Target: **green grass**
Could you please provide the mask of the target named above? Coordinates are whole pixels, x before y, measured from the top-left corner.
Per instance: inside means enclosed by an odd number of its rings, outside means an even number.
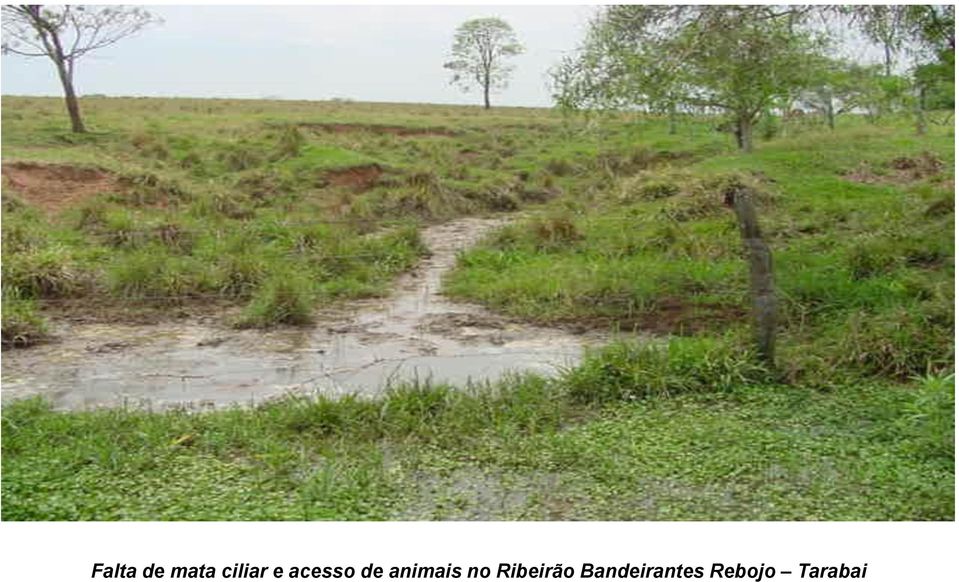
[[[25,347],[41,341],[47,337],[47,324],[38,313],[36,303],[29,299],[23,299],[18,288],[12,287],[3,289],[2,306],[2,343],[4,348],[13,347]]]
[[[200,414],[123,411],[56,413],[38,400],[24,400],[3,407],[3,519],[109,520],[122,519],[607,519],[949,520],[954,517],[953,378],[932,377],[909,385],[868,384],[822,392],[772,384],[732,387],[721,393],[682,394],[598,406],[579,403],[576,377],[553,384],[534,378],[511,380],[494,391],[469,392],[441,387],[404,387],[376,400],[352,398],[282,401],[255,409]]]
[[[851,127],[829,134],[822,132],[769,142],[753,155],[718,155],[678,168],[659,168],[616,180],[586,204],[574,198],[555,203],[548,221],[538,216],[509,227],[461,257],[458,268],[447,278],[447,290],[454,296],[483,303],[512,315],[547,323],[567,322],[694,335],[730,329],[745,333],[749,325],[748,271],[733,214],[722,205],[722,183],[733,179],[749,185],[758,196],[760,221],[772,248],[777,288],[781,301],[781,341],[786,371],[797,376],[818,372],[820,382],[839,374],[902,379],[953,368],[954,218],[951,203],[952,136],[945,131],[921,139],[895,127]],[[863,164],[891,175],[888,164],[897,157],[926,155],[942,160],[941,171],[885,183],[856,183],[843,175]]]
[[[4,158],[103,167],[124,185],[58,213],[42,212],[13,188],[4,187],[4,338],[43,336],[44,299],[222,298],[245,306],[237,325],[307,324],[317,303],[381,294],[422,256],[421,225],[459,215],[524,209],[523,218],[462,255],[445,283],[447,293],[529,321],[650,333],[659,337],[601,347],[555,381],[530,376],[466,390],[440,386],[404,386],[378,398],[289,399],[247,409],[200,413],[117,410],[56,413],[38,399],[3,404],[3,519],[621,519],[954,520],[954,131],[939,125],[917,138],[905,119],[888,118],[878,127],[846,115],[835,132],[812,128],[760,142],[754,155],[740,155],[710,119],[687,119],[674,135],[655,117],[625,116],[590,128],[547,110],[373,104],[165,99],[83,99],[93,133],[78,138],[67,133],[59,100],[4,98]],[[751,346],[747,266],[734,217],[722,202],[722,189],[734,182],[752,188],[773,254],[780,311],[777,367],[758,364]],[[906,156],[942,164],[919,176],[901,175],[892,160]],[[330,171],[375,167],[368,184],[336,184]],[[354,132],[316,128],[317,124],[355,124]],[[421,129],[401,136],[383,126]]]
[[[102,169],[117,178],[107,190],[54,213],[36,208],[14,182],[6,185],[4,280],[40,302],[65,296],[91,296],[121,299],[214,297],[246,303],[271,292],[262,286],[288,272],[291,264],[306,265],[314,303],[383,293],[392,277],[408,268],[420,249],[415,237],[384,238],[380,248],[367,240],[371,233],[468,214],[516,210],[599,184],[655,157],[654,150],[632,143],[641,127],[636,124],[588,135],[572,129],[554,112],[508,108],[481,114],[469,107],[172,99],[85,98],[81,102],[92,132],[78,137],[66,131],[58,99],[5,97],[4,162],[40,162]],[[704,123],[688,126],[698,148],[714,147],[723,141]],[[371,169],[372,174],[353,182],[330,172]],[[434,131],[396,134],[397,127]],[[304,245],[290,244],[302,235],[313,237]],[[283,317],[274,321],[259,319],[257,324],[283,324]],[[316,124],[332,124],[343,130],[327,131]],[[330,222],[326,232],[305,234],[303,228],[322,230]],[[150,263],[157,264],[157,277],[150,275]],[[10,245],[7,232],[20,238]],[[247,309],[268,313],[249,303]]]

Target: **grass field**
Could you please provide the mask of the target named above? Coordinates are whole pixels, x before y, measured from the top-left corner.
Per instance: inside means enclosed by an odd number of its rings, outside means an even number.
[[[907,120],[886,119],[876,126],[845,116],[834,133],[813,125],[790,126],[743,155],[711,119],[687,119],[673,135],[658,118],[626,118],[586,124],[547,110],[343,103],[85,98],[92,134],[78,138],[66,133],[59,100],[5,97],[3,103],[3,340],[10,347],[43,341],[47,320],[88,310],[90,303],[115,305],[118,319],[156,302],[242,308],[234,325],[264,327],[308,322],[315,307],[389,292],[391,281],[423,255],[418,228],[456,216],[519,210],[519,219],[465,254],[445,282],[448,295],[484,304],[515,318],[574,328],[640,331],[657,339],[611,343],[557,378],[519,377],[472,391],[427,385],[400,386],[381,398],[290,399],[257,407],[197,414],[114,410],[56,413],[41,399],[22,400],[3,406],[2,519],[619,519],[954,520],[954,135],[952,127],[931,125],[929,134],[916,137]],[[753,191],[773,254],[781,313],[778,366],[770,370],[751,351],[747,265],[733,214],[721,202],[730,184]]]

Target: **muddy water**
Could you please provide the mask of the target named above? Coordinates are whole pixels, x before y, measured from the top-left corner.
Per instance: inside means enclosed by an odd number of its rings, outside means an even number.
[[[340,306],[335,313],[321,313],[314,327],[268,331],[234,330],[221,323],[198,321],[173,321],[157,325],[63,324],[55,330],[57,341],[24,350],[13,350],[3,353],[3,400],[37,394],[47,396],[59,409],[125,405],[160,409],[174,406],[211,407],[256,403],[289,393],[308,394],[376,393],[400,381],[418,379],[462,385],[492,381],[509,372],[531,371],[549,375],[578,361],[585,345],[599,341],[599,337],[569,334],[559,330],[512,323],[478,306],[450,301],[440,293],[442,275],[454,265],[458,252],[468,247],[492,229],[505,223],[502,219],[466,218],[425,229],[423,237],[432,254],[414,271],[400,278],[390,298],[351,302]]]

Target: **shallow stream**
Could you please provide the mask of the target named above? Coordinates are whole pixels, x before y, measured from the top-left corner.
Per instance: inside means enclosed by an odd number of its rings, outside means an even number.
[[[479,306],[451,301],[440,294],[442,275],[455,265],[457,254],[506,221],[496,218],[466,218],[427,228],[422,235],[431,253],[415,270],[399,278],[389,298],[346,302],[333,313],[321,313],[313,327],[272,330],[235,330],[225,324],[200,320],[173,321],[152,325],[85,323],[58,323],[53,329],[57,340],[27,349],[9,350],[2,355],[3,400],[41,394],[50,399],[59,410],[124,405],[160,409],[181,406],[198,408],[257,403],[289,393],[308,394],[376,393],[397,382],[418,379],[462,385],[494,381],[509,372],[534,372],[549,375],[580,360],[585,345],[599,342],[603,338],[511,322]]]

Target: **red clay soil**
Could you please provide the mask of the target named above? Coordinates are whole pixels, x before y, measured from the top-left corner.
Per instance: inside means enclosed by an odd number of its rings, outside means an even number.
[[[356,166],[339,170],[331,170],[325,173],[325,177],[331,186],[335,186],[349,188],[358,191],[366,190],[373,187],[378,181],[383,172],[382,168],[376,164],[361,166]]]
[[[56,164],[41,164],[30,162],[13,162],[1,164],[4,187],[8,187],[26,202],[47,212],[54,213],[104,192],[118,192],[124,190],[117,177],[102,169]]]
[[[404,137],[421,135],[444,136],[454,136],[457,132],[441,127],[415,127],[388,125],[366,124],[328,123],[300,123],[299,126],[308,129],[335,133],[368,132],[379,134],[390,134]]]

